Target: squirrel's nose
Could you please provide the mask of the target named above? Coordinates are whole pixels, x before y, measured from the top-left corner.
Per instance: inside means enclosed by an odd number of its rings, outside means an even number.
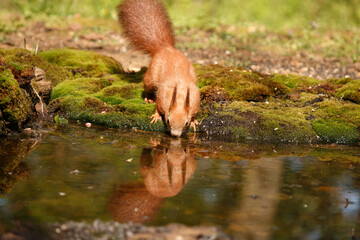
[[[171,135],[175,137],[180,137],[182,134],[182,130],[171,130]]]

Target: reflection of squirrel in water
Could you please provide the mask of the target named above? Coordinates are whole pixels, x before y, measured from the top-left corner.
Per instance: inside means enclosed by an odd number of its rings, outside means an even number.
[[[159,197],[171,197],[178,194],[187,182],[190,177],[194,172],[196,167],[196,160],[194,154],[190,152],[189,145],[185,145],[180,139],[172,139],[169,144],[156,144],[153,149],[144,148],[140,160],[140,171],[143,178],[146,189],[153,195]]]
[[[132,44],[137,48],[151,54],[152,58],[150,65],[144,77],[144,85],[148,100],[149,99],[155,100],[156,93],[156,110],[154,115],[152,115],[152,123],[158,120],[163,119],[172,136],[181,136],[182,132],[187,129],[191,124],[195,131],[196,119],[196,115],[199,110],[200,102],[200,96],[199,91],[196,85],[196,76],[193,67],[184,54],[175,49],[175,41],[171,23],[164,6],[157,0],[126,0],[118,6],[119,19],[125,34],[130,40]]]
[[[185,185],[195,170],[196,166],[195,154],[191,152],[188,144],[180,139],[171,139],[170,142],[154,144],[152,140],[153,147],[143,149],[140,159],[140,171],[143,179],[143,183],[129,184],[122,184],[114,190],[108,204],[108,208],[110,213],[114,219],[120,222],[144,222],[155,216],[162,204],[164,198],[171,197],[177,195]]]

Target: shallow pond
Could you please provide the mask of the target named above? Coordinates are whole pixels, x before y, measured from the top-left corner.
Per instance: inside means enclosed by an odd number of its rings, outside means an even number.
[[[105,221],[114,220],[121,222],[140,222],[150,225],[163,225],[174,222],[190,225],[219,225],[223,231],[235,237],[247,239],[348,239],[360,237],[360,150],[355,147],[333,146],[287,146],[251,145],[210,141],[194,135],[180,139],[175,139],[159,133],[127,132],[90,128],[72,127],[48,133],[42,141],[26,140],[10,142],[6,141],[1,142],[0,223],[0,233],[15,221],[27,221],[39,223],[52,222],[63,222],[71,220],[91,222],[97,218]]]

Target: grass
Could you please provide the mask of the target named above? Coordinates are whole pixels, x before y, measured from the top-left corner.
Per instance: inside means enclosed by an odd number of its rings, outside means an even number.
[[[301,51],[315,57],[319,54],[323,57],[345,58],[354,62],[360,61],[360,10],[357,6],[358,0],[346,0],[342,1],[328,0],[263,0],[243,1],[239,7],[239,0],[164,0],[175,27],[176,36],[185,36],[192,41],[185,41],[185,47],[180,40],[179,48],[204,50],[212,47],[229,50],[231,53],[241,50],[273,52],[279,55],[293,55]],[[73,22],[80,23],[83,27],[82,32],[105,32],[109,30],[119,31],[118,27],[116,9],[119,0],[106,0],[102,1],[88,0],[62,0],[58,2],[47,0],[3,0],[4,6],[0,12],[0,42],[6,40],[7,34],[13,32],[36,21],[45,21],[47,26],[53,26],[59,29],[65,29]],[[225,65],[242,66],[249,67],[247,63],[239,62],[237,57],[229,55]]]
[[[316,1],[308,0],[256,0],[248,1],[228,0],[224,1],[218,0],[165,0],[169,13],[176,27],[184,27],[215,28],[220,25],[237,25],[244,26],[251,25],[256,28],[264,26],[270,29],[301,28],[306,26],[310,23],[315,26],[319,26],[329,28],[355,28],[360,26],[360,11],[358,7],[358,0],[346,0],[342,1],[330,0],[320,0]],[[115,8],[120,0],[105,0],[101,1],[93,0],[63,0],[59,1],[43,0],[3,0],[4,7],[2,12],[12,11],[21,13],[27,17],[33,18],[42,15],[50,16],[54,15],[63,17],[78,14],[88,18],[109,18],[116,19],[117,16]]]

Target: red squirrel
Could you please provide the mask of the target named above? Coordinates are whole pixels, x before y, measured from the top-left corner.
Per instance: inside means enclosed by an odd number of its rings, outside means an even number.
[[[196,76],[193,67],[185,55],[175,49],[175,41],[172,26],[164,5],[157,0],[124,0],[118,7],[119,20],[125,35],[134,47],[151,55],[152,58],[149,67],[144,76],[144,86],[147,99],[156,102],[156,108],[155,113],[151,116],[152,120],[151,123],[154,123],[163,119],[172,136],[180,137],[185,130],[190,126],[196,131],[196,116],[199,110],[200,104],[200,95],[199,90],[196,84]]]

